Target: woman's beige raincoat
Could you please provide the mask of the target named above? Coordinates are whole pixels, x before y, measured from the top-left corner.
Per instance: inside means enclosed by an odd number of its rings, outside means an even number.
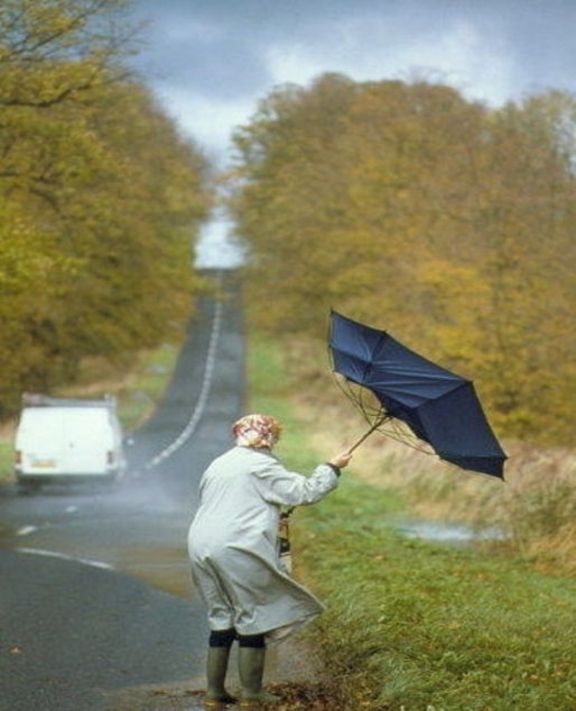
[[[269,639],[280,639],[323,611],[324,607],[311,593],[292,579],[279,562],[277,539],[280,507],[315,503],[337,486],[338,478],[335,469],[327,464],[320,464],[311,476],[307,477],[286,470],[269,450],[236,446],[212,462],[203,475],[200,485],[200,505],[189,530],[188,546],[194,580],[208,608],[210,626],[214,631],[235,628],[240,635],[266,634]]]

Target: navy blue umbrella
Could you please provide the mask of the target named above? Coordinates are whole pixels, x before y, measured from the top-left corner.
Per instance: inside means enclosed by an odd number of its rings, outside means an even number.
[[[372,426],[360,442],[387,419],[396,418],[405,423],[418,438],[430,444],[439,457],[462,468],[503,478],[503,467],[506,456],[490,427],[471,381],[440,367],[406,347],[385,332],[362,324],[333,311],[331,315],[331,323],[329,343],[334,369],[348,380],[370,390],[380,404]]]

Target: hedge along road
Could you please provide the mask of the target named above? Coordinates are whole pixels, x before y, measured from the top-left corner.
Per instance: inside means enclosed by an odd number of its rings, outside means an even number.
[[[14,486],[0,487],[0,711],[80,711],[114,708],[114,692],[130,687],[186,683],[202,674],[207,632],[203,606],[193,595],[185,548],[186,531],[195,508],[198,479],[207,463],[230,445],[229,424],[241,414],[244,398],[244,344],[239,291],[233,272],[223,277],[223,299],[202,298],[161,407],[141,430],[137,431],[129,451],[129,475],[117,489],[89,490],[85,487],[45,487],[39,495],[19,497]]]

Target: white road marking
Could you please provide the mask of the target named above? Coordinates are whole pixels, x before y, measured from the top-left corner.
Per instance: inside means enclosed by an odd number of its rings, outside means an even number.
[[[16,535],[19,536],[25,536],[30,534],[38,530],[38,526],[29,525],[28,526],[24,526],[20,528],[16,531]]]
[[[145,469],[149,470],[157,466],[169,457],[187,442],[197,428],[206,406],[213,378],[217,348],[222,326],[223,306],[222,301],[216,301],[209,344],[205,364],[204,372],[200,394],[189,421],[178,437],[168,446],[145,465]]]
[[[93,567],[110,570],[115,569],[112,565],[100,561],[96,561],[88,559],[78,558],[57,552],[40,549],[26,548],[21,547],[14,549],[18,552],[27,554],[58,558],[79,563]]]
[[[73,513],[77,511],[79,507],[75,506],[69,506],[64,510],[68,513]]]

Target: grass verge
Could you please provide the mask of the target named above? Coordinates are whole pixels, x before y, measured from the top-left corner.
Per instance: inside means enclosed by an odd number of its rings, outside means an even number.
[[[295,522],[297,570],[324,599],[329,610],[310,630],[328,665],[334,707],[344,711],[362,708],[393,711],[497,711],[549,709],[568,711],[576,710],[576,649],[573,643],[573,622],[576,611],[576,580],[542,575],[521,561],[484,555],[478,552],[431,545],[403,538],[391,528],[386,515],[400,504],[390,492],[361,481],[346,471],[338,490],[319,505],[298,511]],[[249,357],[252,408],[279,416],[287,428],[278,454],[292,467],[308,471],[320,458],[311,445],[311,433],[303,426],[289,400],[291,388],[277,351],[268,342],[252,339]]]
[[[129,365],[125,364],[116,365],[99,359],[88,359],[84,362],[78,379],[71,385],[59,388],[53,395],[60,397],[101,398],[107,393],[116,397],[118,404],[118,414],[124,430],[129,431],[136,429],[140,425],[151,415],[156,405],[162,397],[177,360],[181,344],[165,343],[155,349],[144,350],[132,355]]]
[[[13,453],[12,437],[9,433],[0,435],[0,483],[9,479],[12,475]]]

